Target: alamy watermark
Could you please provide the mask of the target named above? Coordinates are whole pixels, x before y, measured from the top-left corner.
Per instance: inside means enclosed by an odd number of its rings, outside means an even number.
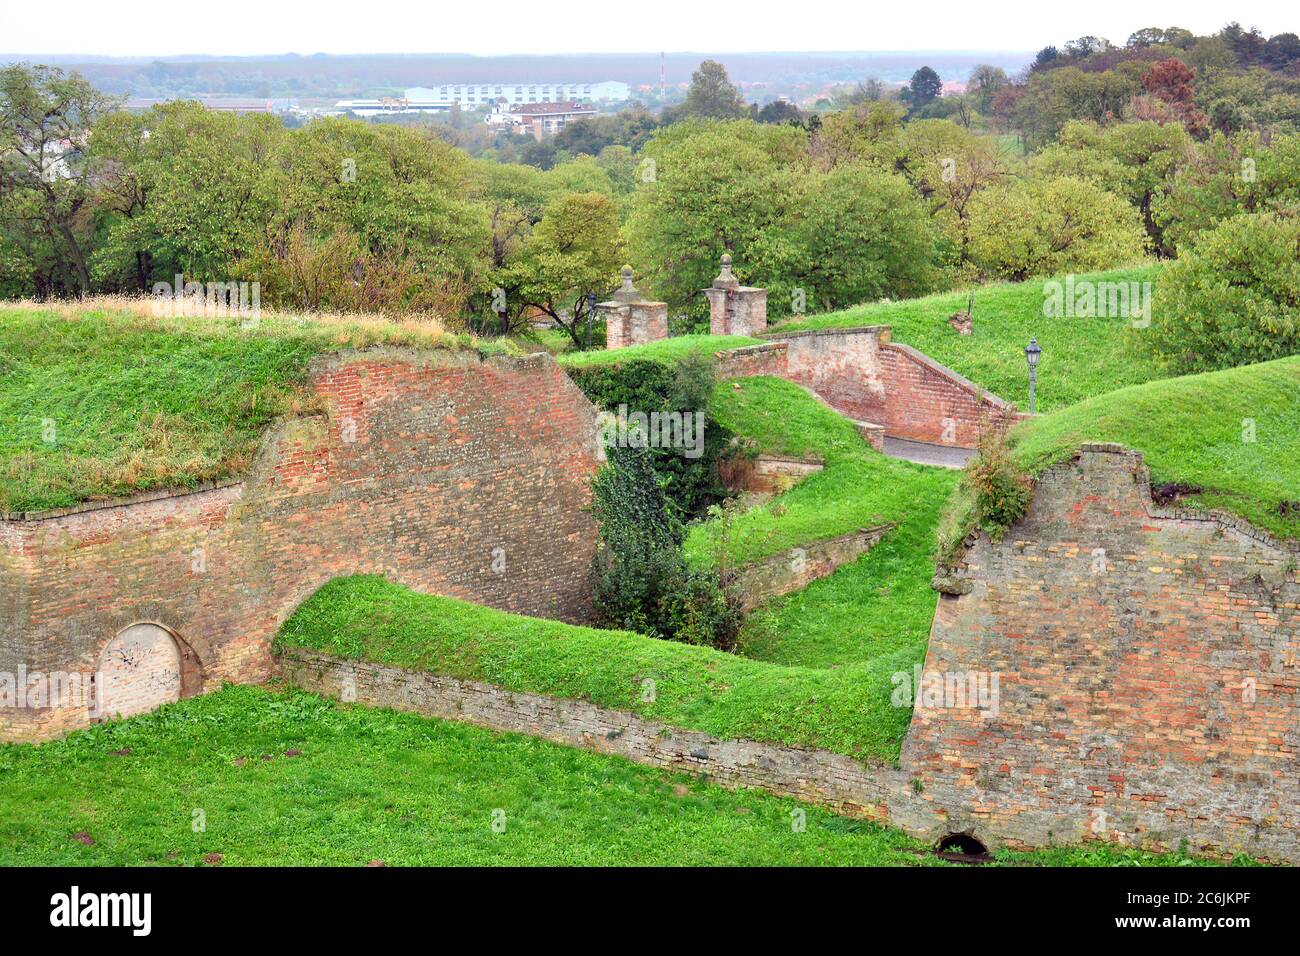
[[[897,671],[892,674],[891,681],[894,687],[890,702],[896,707],[912,707],[915,711],[949,709],[977,709],[984,718],[996,717],[999,713],[1000,685],[998,672],[984,671],[951,671],[925,670],[918,664],[910,671]]]
[[[617,414],[603,411],[598,420],[600,440],[605,447],[625,447],[673,449],[682,449],[686,458],[695,459],[702,455],[704,447],[705,416],[703,412],[629,412],[627,404],[620,404]]]
[[[260,317],[260,283],[241,281],[211,282],[185,281],[183,274],[176,274],[173,282],[156,282],[152,287],[154,315],[161,317],[240,317],[246,326],[255,323]]]
[[[1134,328],[1147,328],[1151,323],[1152,282],[1119,282],[1078,279],[1070,273],[1063,282],[1053,279],[1044,283],[1043,315],[1049,318],[1128,318]]]
[[[0,710],[61,708],[84,708],[91,718],[100,716],[99,700],[95,689],[103,683],[99,672],[56,671],[52,672],[30,671],[21,663],[16,672],[0,671]]]

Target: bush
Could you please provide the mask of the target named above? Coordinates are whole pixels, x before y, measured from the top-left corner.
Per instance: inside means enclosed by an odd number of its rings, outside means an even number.
[[[984,424],[978,442],[978,454],[967,462],[963,481],[948,503],[937,530],[937,562],[940,567],[951,566],[959,557],[965,538],[974,530],[984,531],[995,541],[1000,540],[1007,529],[1025,514],[1032,499],[1033,484],[1012,453],[1008,437],[1009,418],[998,418]]]
[[[676,412],[684,414],[699,412],[704,415],[703,450],[698,456],[691,457],[684,448],[652,448],[647,450],[654,470],[659,477],[671,513],[683,521],[702,516],[709,507],[726,497],[718,474],[718,463],[731,443],[732,433],[713,418],[710,405],[717,374],[712,358],[704,355],[686,355],[673,362],[649,359],[571,366],[565,369],[591,401],[603,410],[616,415],[622,405],[630,412],[655,413]]]
[[[1147,240],[1140,213],[1125,200],[1091,182],[1071,177],[1025,179],[1008,187],[986,190],[970,201],[969,256],[985,275],[1019,281],[1038,275],[1099,269],[1138,260],[1147,252]]]
[[[632,630],[655,637],[729,650],[734,647],[740,621],[738,602],[723,588],[717,572],[688,568],[681,547],[683,527],[670,511],[647,449],[632,447],[610,447],[608,464],[593,478],[593,510],[600,523],[600,543],[592,567],[593,601],[597,625]]]
[[[1151,347],[1181,373],[1206,371],[1266,361],[1300,352],[1300,218],[1270,213],[1240,214],[1197,236],[1193,247],[1166,268],[1153,303],[1152,324],[1146,335]]]

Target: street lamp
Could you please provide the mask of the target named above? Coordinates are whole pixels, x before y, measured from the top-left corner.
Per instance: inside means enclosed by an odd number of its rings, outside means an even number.
[[[597,299],[596,293],[590,292],[586,295],[588,309],[587,322],[587,343],[586,348],[589,352],[592,347],[592,326]]]
[[[1030,344],[1024,349],[1029,369],[1030,389],[1030,414],[1035,414],[1035,399],[1036,371],[1042,352],[1036,341],[1036,337],[1031,337]]]

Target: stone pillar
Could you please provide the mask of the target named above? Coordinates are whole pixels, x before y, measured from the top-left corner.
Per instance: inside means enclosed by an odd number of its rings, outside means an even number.
[[[606,349],[612,349],[661,340],[668,337],[667,303],[645,300],[632,283],[632,268],[625,265],[622,270],[622,286],[611,299],[598,305],[606,321]]]
[[[710,303],[710,333],[717,335],[733,335],[754,336],[766,330],[766,289],[742,286],[732,273],[732,259],[728,253],[721,256],[721,271],[710,287],[703,291]]]

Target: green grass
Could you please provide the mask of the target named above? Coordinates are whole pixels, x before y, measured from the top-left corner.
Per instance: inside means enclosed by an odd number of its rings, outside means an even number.
[[[974,287],[974,335],[962,337],[947,325],[948,316],[967,307],[967,290],[909,300],[860,306],[839,312],[814,315],[780,325],[780,331],[884,324],[892,327],[894,340],[914,347],[1004,399],[1028,408],[1028,373],[1023,350],[1033,335],[1044,350],[1038,372],[1037,409],[1044,412],[1069,406],[1086,398],[1169,375],[1143,346],[1143,330],[1131,328],[1128,320],[1120,318],[1048,318],[1043,315],[1043,278],[1022,283],[1003,283]],[[1160,274],[1160,266],[1148,266],[1081,275],[1078,279],[1151,282],[1153,293]]]
[[[391,865],[894,865],[938,862],[902,833],[753,791],[731,792],[695,779],[529,738],[406,714],[341,706],[301,692],[274,693],[254,686],[231,688],[41,746],[0,746],[0,865],[198,865],[210,854],[220,854],[222,865],[362,865],[377,859]],[[806,832],[793,832],[791,813],[800,808],[806,815]],[[504,811],[505,833],[492,832],[493,811]],[[206,829],[194,832],[194,810],[203,810]],[[73,838],[86,833],[93,846]]]
[[[0,306],[0,513],[56,508],[162,487],[183,487],[236,474],[248,468],[266,427],[279,416],[299,412],[312,401],[306,387],[307,363],[314,355],[344,347],[381,343],[458,344],[457,340],[393,324],[315,323],[263,316],[256,329],[242,330],[239,319],[156,319],[136,308],[32,308]]]
[[[913,651],[900,651],[834,670],[776,665],[702,647],[666,641],[626,631],[604,630],[511,614],[446,597],[422,594],[372,575],[333,580],[310,597],[281,628],[278,644],[317,649],[334,655],[486,682],[509,689],[582,700],[722,737],[753,739],[836,751],[869,763],[896,763],[911,711],[891,705],[891,674],[911,668],[919,658]],[[645,700],[646,680],[655,682],[653,700]]]
[[[407,714],[336,704],[306,693],[253,687],[229,687],[126,721],[103,725],[45,745],[0,745],[0,865],[275,865],[361,866],[377,860],[392,865],[946,865],[901,832],[753,791],[728,791],[700,780],[530,738]],[[1192,862],[1180,857],[1075,848],[1042,854],[998,854],[999,861],[1015,865],[1165,865]],[[504,812],[504,832],[492,831],[494,810]],[[796,810],[805,817],[803,833],[791,826]]]
[[[937,596],[932,590],[934,529],[941,508],[959,478],[956,473],[886,458],[869,447],[848,420],[814,399],[796,385],[774,378],[761,377],[721,383],[715,391],[714,409],[720,421],[767,453],[821,457],[826,467],[768,503],[736,516],[729,525],[714,521],[692,527],[686,543],[687,553],[698,564],[723,556],[739,565],[796,547],[886,521],[898,525],[860,559],[807,588],[765,606],[747,620],[741,639],[742,652],[757,659],[802,667],[831,667],[899,653],[910,662],[922,659]]]
[[[1300,514],[1280,515],[1279,502],[1300,500],[1300,355],[1266,363],[1189,376],[1125,388],[1017,426],[1012,435],[1017,454],[1032,472],[1070,456],[1082,442],[1118,442],[1144,452],[1154,483],[1178,481],[1202,487],[1205,491],[1182,500],[1182,506],[1228,510],[1281,537],[1300,538]],[[1249,423],[1254,423],[1254,441],[1247,441]]]
[[[558,360],[562,366],[579,368],[597,365],[613,364],[640,359],[673,362],[685,356],[698,354],[711,356],[717,351],[764,343],[762,339],[739,336],[705,335],[685,335],[640,345],[629,346],[613,350],[571,351],[558,356]]]

